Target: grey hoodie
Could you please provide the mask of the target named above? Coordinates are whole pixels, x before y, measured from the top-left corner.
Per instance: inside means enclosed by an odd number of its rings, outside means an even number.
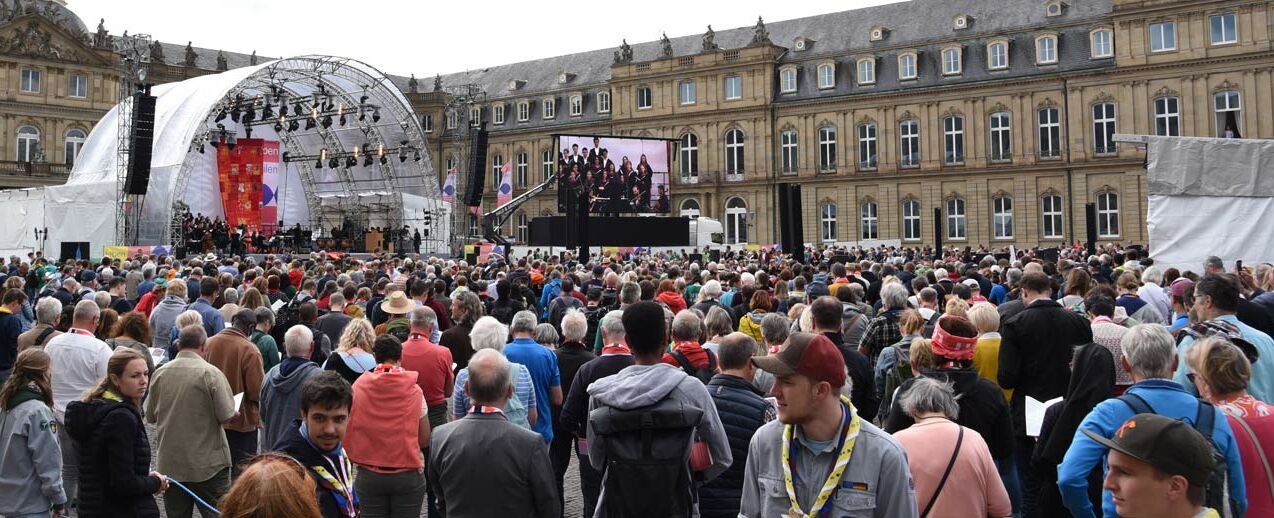
[[[668,398],[673,398],[686,407],[702,411],[702,416],[697,428],[699,438],[707,442],[713,464],[703,472],[703,482],[711,480],[725,471],[732,463],[732,455],[728,440],[714,403],[703,383],[671,365],[660,363],[655,365],[633,365],[625,368],[618,373],[598,380],[589,385],[587,391],[590,396],[590,411],[603,405],[624,410],[648,406]],[[596,470],[605,472],[607,446],[604,439],[594,435],[591,423],[587,432],[589,461]],[[598,500],[598,509],[602,508],[605,495],[604,488]]]
[[[178,315],[185,311],[188,305],[182,298],[175,296],[165,296],[152,311],[149,322],[153,337],[151,347],[169,349],[171,340],[172,328]]]
[[[261,385],[260,404],[260,413],[262,421],[262,435],[260,443],[263,449],[272,448],[276,442],[285,432],[294,420],[301,417],[301,386],[309,377],[323,371],[318,365],[310,361],[306,362],[288,371],[286,375],[282,374],[282,363],[271,368]]]
[[[61,451],[57,439],[57,423],[50,408],[41,400],[31,399],[16,405],[7,411],[0,411],[0,496],[0,516],[19,516],[48,512],[53,504],[65,504],[67,499],[62,484],[62,462]]]

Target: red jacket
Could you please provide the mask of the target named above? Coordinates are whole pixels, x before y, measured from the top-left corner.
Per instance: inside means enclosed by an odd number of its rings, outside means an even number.
[[[659,294],[655,297],[656,300],[667,305],[674,315],[687,308],[685,301],[681,295],[674,291],[667,291]]]
[[[681,352],[691,364],[695,368],[706,368],[710,366],[708,352],[698,343],[691,340],[686,342],[679,342],[674,345],[674,349]],[[670,353],[665,353],[662,358],[662,362],[678,368],[682,368],[674,356]]]

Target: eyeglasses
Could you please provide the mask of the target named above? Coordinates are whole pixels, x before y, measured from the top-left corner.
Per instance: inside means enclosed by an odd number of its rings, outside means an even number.
[[[1196,373],[1187,373],[1186,376],[1191,383],[1193,384],[1197,383],[1196,377]]]

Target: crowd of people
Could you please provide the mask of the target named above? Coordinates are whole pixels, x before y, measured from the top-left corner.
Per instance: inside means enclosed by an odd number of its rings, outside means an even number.
[[[1274,444],[1274,305],[1274,266],[1247,268],[1211,257],[1194,271],[1158,267],[1140,248],[1004,254],[984,250],[817,249],[806,263],[774,251],[729,251],[713,262],[683,254],[603,256],[581,264],[569,255],[466,261],[383,255],[366,260],[310,255],[106,258],[99,262],[12,258],[0,273],[0,516],[161,516],[168,516],[285,517],[564,516],[567,495],[580,495],[584,517],[665,516],[742,517],[806,516],[1183,517],[1274,516],[1274,479],[1263,445]],[[579,487],[566,487],[573,468]]]

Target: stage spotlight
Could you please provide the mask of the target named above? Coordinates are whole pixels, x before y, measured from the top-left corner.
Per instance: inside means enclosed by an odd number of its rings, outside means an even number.
[[[339,116],[339,121],[338,121],[340,126],[345,126],[347,122],[346,116],[342,114],[342,115]]]
[[[237,143],[237,137],[232,133],[226,137],[225,143],[229,149],[233,150]]]
[[[373,110],[372,118],[373,122],[379,122],[380,118],[379,109],[374,109],[376,110]]]
[[[282,153],[282,159],[281,157],[282,162],[286,163],[290,161],[290,153],[286,151]]]
[[[358,121],[361,122],[365,121],[366,117],[366,114],[364,110],[360,107],[358,111],[359,115],[358,116]]]
[[[300,126],[297,120],[294,119],[289,121],[288,122],[287,130],[290,132],[299,130]]]
[[[223,109],[219,111],[215,119],[214,118],[214,122],[218,122],[218,123],[222,121],[227,117],[227,113],[225,109],[223,107]]]
[[[418,149],[416,152],[415,150],[413,161],[418,162],[422,159],[422,157]]]
[[[361,105],[366,103],[366,102],[369,98],[370,97],[366,95],[362,95],[360,98],[359,103]]]
[[[274,123],[273,128],[276,133],[282,133],[284,128],[284,126],[282,122],[282,118]]]
[[[311,118],[307,117],[306,120],[305,129],[308,130],[314,129],[317,125],[317,124],[313,118]]]
[[[198,151],[201,155],[205,153],[205,145],[201,142],[198,147]]]
[[[275,116],[271,104],[267,101],[264,105],[261,115],[261,119],[267,119]]]
[[[296,116],[301,116],[304,112],[303,106],[302,102],[298,100],[295,104],[293,110],[293,114]]]
[[[371,166],[374,162],[374,158],[370,155],[366,155],[363,162],[363,166],[366,167]]]
[[[229,116],[231,120],[237,123],[240,121],[240,115],[239,108],[236,104],[230,111]]]
[[[245,126],[244,129],[246,138],[251,138],[252,136],[252,126]]]
[[[329,159],[328,163],[328,167],[332,169],[336,169],[340,166],[340,162],[338,158],[337,157],[333,157]]]
[[[346,158],[345,167],[348,169],[357,166],[358,162],[356,157],[350,156]]]
[[[331,115],[325,115],[321,121],[321,125],[324,130],[331,127],[333,122]]]
[[[380,164],[384,165],[388,164],[388,157],[383,155],[379,157],[379,160]]]
[[[317,171],[317,169],[322,169],[323,167],[323,161],[321,158],[315,161],[314,167]]]
[[[280,103],[279,110],[279,116],[282,117],[287,115],[288,113],[288,105],[284,102]]]

